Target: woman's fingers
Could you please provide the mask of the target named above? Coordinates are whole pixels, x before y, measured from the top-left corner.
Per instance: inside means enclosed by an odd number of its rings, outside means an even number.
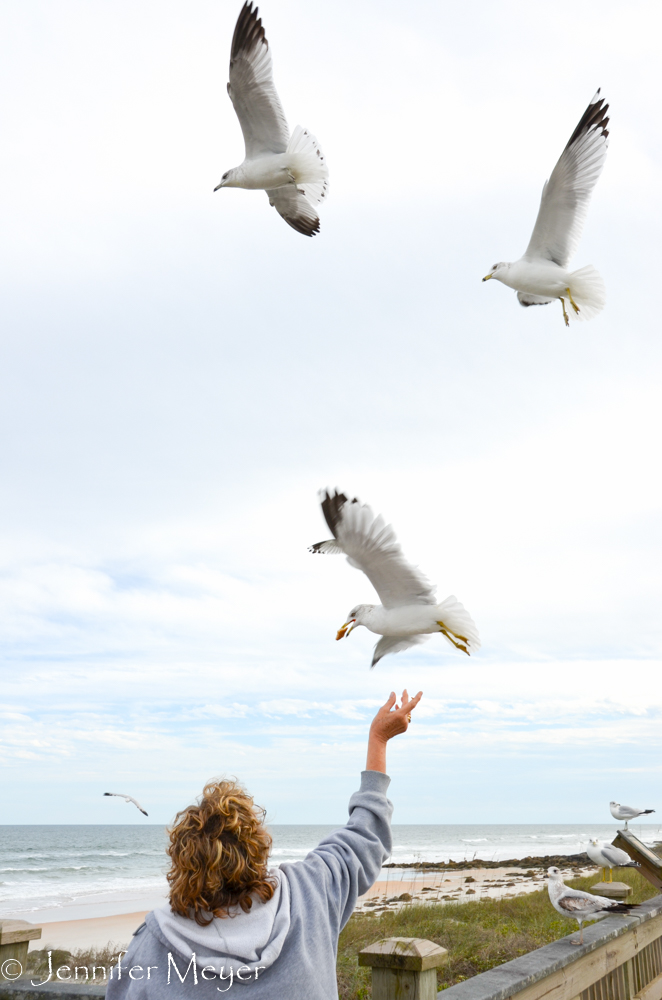
[[[386,711],[390,712],[393,706],[396,701],[396,697],[395,692],[391,692],[391,693],[387,701],[382,707],[381,711]]]
[[[406,713],[411,712],[413,708],[415,708],[419,702],[422,696],[423,692],[419,691],[417,695],[409,701],[403,704],[403,708]]]

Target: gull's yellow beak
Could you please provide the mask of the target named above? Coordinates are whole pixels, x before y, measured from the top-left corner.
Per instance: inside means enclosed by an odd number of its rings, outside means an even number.
[[[493,277],[492,273],[491,273],[487,275],[482,279],[483,282],[488,280]]]
[[[336,636],[336,640],[340,640],[351,632],[355,622],[355,619],[351,619],[351,620],[345,623],[338,631]]]

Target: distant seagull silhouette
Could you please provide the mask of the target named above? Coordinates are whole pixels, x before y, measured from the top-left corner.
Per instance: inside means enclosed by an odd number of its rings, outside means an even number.
[[[628,821],[636,818],[641,815],[649,814],[656,811],[653,809],[639,809],[623,805],[612,801],[610,804],[610,812],[615,819],[621,821],[625,820],[625,829],[628,829]]]
[[[147,816],[148,814],[137,801],[136,799],[128,795],[120,793],[109,793],[107,792],[103,795],[108,796],[121,797],[126,801],[134,804],[138,808],[140,812]]]
[[[239,15],[232,40],[228,92],[241,126],[245,144],[245,158],[242,164],[227,171],[215,189],[226,187],[265,190],[271,204],[290,226],[303,235],[314,237],[320,228],[320,223],[315,206],[326,197],[328,186],[328,170],[318,141],[308,130],[297,125],[291,137],[282,106],[273,81],[271,57],[264,29],[252,2],[246,2]]]

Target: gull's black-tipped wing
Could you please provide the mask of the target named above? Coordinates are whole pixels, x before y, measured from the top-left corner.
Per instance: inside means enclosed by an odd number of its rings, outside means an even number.
[[[257,7],[253,8],[252,2],[246,2],[239,15],[232,40],[228,91],[241,126],[248,159],[269,153],[282,153],[287,149],[289,134],[287,122],[274,84],[270,51]]]
[[[557,904],[570,915],[578,917],[584,916],[588,919],[591,914],[607,911],[617,913],[628,913],[634,904],[625,904],[599,896],[585,895],[575,890],[567,890],[567,895],[562,895]]]
[[[311,237],[316,235],[320,230],[320,219],[315,209],[301,190],[292,183],[278,188],[266,190],[270,204],[293,229],[302,234]]]
[[[524,255],[528,259],[547,259],[565,268],[576,251],[581,235],[591,195],[604,165],[608,143],[608,106],[598,90],[580,120],[543,189],[539,211],[530,242]],[[535,304],[519,299],[524,305]]]
[[[323,491],[321,501],[322,511],[328,526],[347,557],[349,564],[364,572],[377,592],[383,606],[387,609],[415,604],[436,605],[435,588],[418,569],[407,562],[398,543],[392,527],[386,524],[381,516],[376,516],[368,505],[362,504],[355,498],[350,500],[343,493]]]
[[[640,867],[639,862],[633,861],[627,853],[619,848],[605,845],[601,848],[601,852],[607,862],[615,867]]]

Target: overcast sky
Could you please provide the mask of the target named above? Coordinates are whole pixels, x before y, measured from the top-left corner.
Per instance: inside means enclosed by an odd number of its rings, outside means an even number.
[[[662,685],[660,681],[661,163],[659,43],[662,13],[655,2],[478,2],[266,0],[260,5],[286,115],[318,135],[331,172],[320,236],[308,240],[287,227],[260,192],[212,189],[244,155],[240,129],[225,91],[230,42],[240,0],[3,0],[0,37],[1,157],[0,549],[2,822],[135,822],[138,815],[104,790],[133,793],[156,822],[167,822],[218,773],[240,776],[275,822],[342,822],[363,764],[368,721],[392,688],[426,692],[409,733],[389,747],[395,822],[609,822],[609,799],[662,810]],[[327,536],[315,494],[326,484],[359,496],[393,524],[407,556],[438,584],[439,598],[455,593],[476,620],[484,647],[470,661],[438,638],[369,669],[374,636],[361,628],[340,644],[334,634],[355,602],[375,600],[369,582],[339,558],[311,557],[305,547]],[[611,105],[611,146],[574,264],[595,264],[607,284],[607,307],[596,320],[564,327],[559,304],[524,311],[510,289],[480,280],[495,261],[517,259],[528,243],[543,183],[598,85]]]

